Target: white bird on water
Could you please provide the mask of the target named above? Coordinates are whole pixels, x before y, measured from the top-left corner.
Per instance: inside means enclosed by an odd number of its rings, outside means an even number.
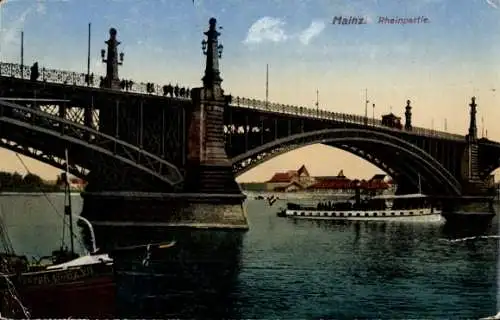
[[[496,315],[488,317],[478,319],[481,320],[493,320],[500,319],[500,313],[499,311]]]

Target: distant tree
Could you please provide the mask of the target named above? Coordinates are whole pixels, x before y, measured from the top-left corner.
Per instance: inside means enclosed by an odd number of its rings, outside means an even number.
[[[44,184],[43,180],[37,175],[31,173],[27,173],[23,179],[23,183],[25,186],[32,187],[42,187]]]
[[[0,172],[0,189],[7,188],[11,186],[12,184],[12,174],[10,173],[4,172]]]
[[[35,174],[29,173],[24,176],[16,172],[15,173],[3,172],[0,171],[0,191],[14,192],[18,191],[29,192],[55,192],[60,191],[60,185],[56,185],[48,184],[39,176]],[[62,177],[58,177],[59,180]]]
[[[11,177],[11,184],[13,187],[17,186],[21,186],[23,182],[23,178],[22,175],[17,172],[15,172]]]

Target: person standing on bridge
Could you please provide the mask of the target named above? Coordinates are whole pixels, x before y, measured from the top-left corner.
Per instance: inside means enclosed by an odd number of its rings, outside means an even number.
[[[37,81],[39,77],[39,72],[38,63],[36,62],[32,65],[31,69],[30,78],[31,81]]]

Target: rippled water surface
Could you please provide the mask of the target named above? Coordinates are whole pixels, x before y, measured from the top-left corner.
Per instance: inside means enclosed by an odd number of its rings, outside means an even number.
[[[237,273],[224,287],[224,295],[217,289],[211,291],[201,284],[194,287],[204,291],[203,295],[191,289],[184,299],[207,305],[189,308],[198,312],[181,311],[168,313],[163,308],[175,299],[175,306],[180,296],[167,283],[153,294],[149,293],[149,299],[156,299],[157,303],[150,303],[139,312],[131,304],[118,316],[144,315],[190,317],[210,316],[210,310],[223,310],[222,316],[236,318],[325,318],[348,319],[355,318],[478,318],[497,314],[498,285],[497,274],[498,238],[493,237],[459,241],[448,241],[462,236],[444,228],[442,222],[378,222],[344,223],[323,221],[293,220],[276,217],[275,213],[282,203],[278,202],[271,208],[263,200],[248,200],[248,211],[250,230],[244,235],[236,267]],[[0,197],[0,203],[15,250],[28,255],[46,255],[60,243],[61,219],[44,197],[9,197]],[[63,195],[50,195],[56,208],[62,208]],[[498,219],[495,218],[493,227],[481,234],[498,235]],[[81,208],[81,198],[75,197],[75,213]],[[217,269],[203,274],[217,274]],[[208,287],[215,288],[218,280]],[[123,293],[118,299],[125,299]]]

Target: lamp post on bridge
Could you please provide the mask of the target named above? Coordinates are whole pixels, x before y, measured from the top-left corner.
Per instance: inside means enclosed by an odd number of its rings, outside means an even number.
[[[107,58],[106,55],[106,50],[104,49],[101,50],[101,54],[102,62],[106,64],[106,76],[104,80],[104,87],[107,88],[120,90],[120,81],[118,75],[118,66],[123,65],[124,58],[124,54],[122,51],[119,55],[119,60],[118,57],[118,46],[121,42],[116,39],[117,31],[114,27],[109,30],[110,38],[105,42],[107,45]]]
[[[372,125],[375,126],[375,117],[374,115],[375,105],[373,102],[372,107]]]
[[[184,186],[185,191],[190,193],[211,194],[229,194],[239,199],[241,191],[235,180],[231,162],[228,158],[225,148],[224,119],[224,112],[230,102],[230,95],[226,96],[221,86],[222,81],[219,68],[219,60],[222,56],[223,47],[218,40],[220,34],[217,30],[216,19],[212,17],[209,21],[209,29],[203,34],[207,37],[201,41],[202,51],[206,59],[206,64],[203,79],[203,86],[191,89],[192,104],[187,108],[188,126],[186,130],[187,142],[186,165],[186,176]]]
[[[369,101],[367,95],[367,89],[365,89],[365,111],[364,124],[367,125],[368,123],[368,113],[367,108]]]
[[[468,141],[475,142],[477,139],[477,132],[476,117],[477,109],[476,98],[474,95],[471,99],[471,103],[469,104],[470,108],[470,123],[468,133]]]
[[[410,131],[412,130],[412,113],[411,111],[412,109],[410,100],[407,100],[407,103],[405,109],[405,127],[404,125],[405,130]]]
[[[316,101],[315,105],[316,107],[317,115],[319,118],[319,91],[317,88],[316,93]]]
[[[24,31],[21,31],[21,43],[20,54],[21,72],[21,79],[24,79]]]
[[[223,45],[218,43],[218,37],[220,34],[216,29],[216,19],[212,17],[209,21],[209,30],[203,33],[207,36],[207,40],[203,39],[201,43],[202,45],[202,51],[206,58],[206,65],[205,72],[204,76],[202,80],[205,88],[211,88],[216,85],[221,86],[222,79],[220,76],[219,64],[219,60],[222,56],[223,49]]]

